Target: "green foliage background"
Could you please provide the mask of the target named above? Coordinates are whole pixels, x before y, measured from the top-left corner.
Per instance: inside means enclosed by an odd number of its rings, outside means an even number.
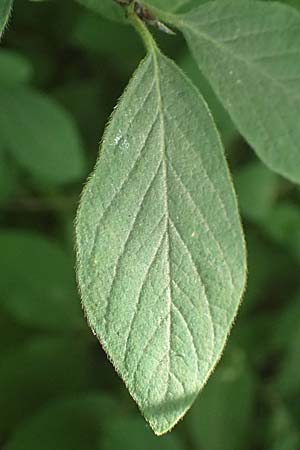
[[[173,37],[156,34],[160,45],[168,55],[172,56],[201,89],[214,113],[224,142],[239,198],[249,253],[249,277],[248,286],[240,312],[221,363],[185,420],[171,435],[157,439],[147,427],[98,343],[88,329],[82,314],[74,277],[73,221],[82,186],[96,159],[99,140],[110,113],[144,53],[142,45],[132,29],[118,22],[111,22],[71,1],[37,1],[17,0],[0,51],[0,349],[0,448],[29,450],[115,449],[230,450],[251,449],[296,450],[300,447],[300,313],[299,269],[300,265],[300,209],[299,188],[266,169],[240,136],[192,60],[180,35]]]

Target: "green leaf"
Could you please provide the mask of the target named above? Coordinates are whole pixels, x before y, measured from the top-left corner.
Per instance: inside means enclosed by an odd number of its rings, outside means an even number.
[[[105,133],[100,158],[83,194],[77,220],[78,276],[84,306],[88,321],[155,433],[162,434],[174,426],[190,407],[219,359],[238,307],[244,287],[246,266],[244,244],[235,197],[219,136],[207,107],[199,93],[174,63],[155,50],[140,65],[121,100]]]
[[[99,435],[111,414],[115,417],[115,413],[118,412],[117,406],[113,399],[105,395],[97,393],[83,394],[74,398],[65,399],[52,403],[40,411],[34,416],[28,419],[13,433],[11,438],[2,450],[41,450],[41,446],[45,450],[80,450],[95,449],[98,441]]]
[[[0,305],[17,320],[24,325],[59,331],[76,331],[83,329],[84,325],[76,292],[76,287],[72,267],[72,263],[57,243],[47,239],[38,234],[12,231],[0,231],[0,270],[1,274],[0,285]]]
[[[85,174],[85,160],[81,141],[72,118],[55,102],[51,99],[30,89],[15,85],[1,84],[0,89],[0,131],[1,139],[12,153],[19,164],[36,178],[52,184],[57,184],[73,182]]]
[[[286,5],[288,5],[295,8],[300,9],[300,4],[298,0],[280,0],[280,2]],[[263,0],[266,1],[272,1],[272,2],[275,0]]]
[[[268,3],[249,1],[226,0],[210,2],[173,20],[183,32],[200,68],[211,83],[220,99],[240,131],[268,167],[295,182],[300,182],[300,154],[299,150],[300,132],[299,122],[300,100],[300,16],[295,10],[278,3]]]
[[[85,391],[96,386],[94,374],[95,368],[94,355],[87,343],[83,342],[82,338],[74,337],[66,339],[56,338],[47,338],[40,336],[38,338],[30,340],[20,348],[1,358],[0,365],[0,434],[9,431],[31,414],[35,413],[38,409],[50,401],[65,395]]]
[[[122,418],[114,418],[105,429],[100,441],[99,450],[118,450],[122,449],[139,450],[158,450],[182,450],[185,448],[175,434],[160,437],[154,436],[141,419],[128,417]]]
[[[13,0],[1,0],[0,9],[0,39],[2,35],[2,34],[7,23],[9,18],[13,3]]]
[[[155,7],[160,8],[167,11],[175,11],[184,6],[190,3],[190,0],[143,0],[143,2],[141,2],[151,8],[151,6]]]
[[[232,144],[233,140],[239,136],[239,135],[229,115],[220,102],[206,79],[199,70],[190,52],[186,51],[183,58],[181,59],[179,64],[182,69],[194,83],[198,88],[208,104],[222,138],[223,143],[227,148]]]
[[[196,402],[187,419],[186,426],[191,439],[194,444],[194,448],[200,448],[204,450],[236,450],[252,448],[249,438],[250,438],[253,425],[252,421],[253,417],[254,409],[255,394],[254,390],[255,386],[254,377],[250,366],[246,363],[244,353],[240,350],[235,350],[230,356],[229,360],[213,374],[211,381],[206,388],[203,393]]]
[[[18,53],[7,50],[1,49],[0,54],[0,82],[4,82],[12,84],[15,83],[25,83],[30,81],[32,77],[33,73],[33,68],[29,61],[22,55]]]

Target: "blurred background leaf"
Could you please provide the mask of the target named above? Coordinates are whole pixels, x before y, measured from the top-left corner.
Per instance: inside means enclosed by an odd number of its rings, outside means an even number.
[[[0,83],[4,82],[13,84],[16,83],[28,83],[33,77],[33,68],[29,61],[24,57],[20,54],[8,50],[0,49]]]
[[[99,434],[107,425],[109,421],[109,414],[121,413],[116,403],[110,397],[96,393],[82,394],[73,398],[65,399],[55,402],[44,408],[21,426],[14,434],[9,442],[4,448],[6,450],[20,450],[26,448],[33,450],[54,450],[63,450],[67,449],[72,450],[77,450],[96,449]]]
[[[230,354],[225,363],[219,366],[207,386],[200,395],[187,418],[186,425],[189,434],[195,448],[199,446],[204,450],[235,450],[251,448],[251,446],[247,445],[253,424],[253,420],[255,396],[255,380],[251,368],[247,365],[245,356],[242,351],[237,349]]]
[[[83,151],[80,139],[73,121],[64,110],[51,99],[27,88],[2,84],[0,88],[0,134],[6,148],[11,151],[17,162],[33,176],[44,183],[60,184],[77,180],[85,174],[85,163]],[[16,124],[19,129],[16,133]]]
[[[91,347],[79,337],[60,338],[39,336],[28,340],[15,351],[1,359],[0,366],[0,383],[1,387],[0,406],[0,433],[9,432],[19,423],[49,401],[64,395],[88,390],[96,385],[93,360],[94,355]]]
[[[268,214],[275,203],[279,188],[279,177],[260,162],[256,161],[255,162],[248,164],[238,171],[235,179],[240,208],[241,212],[247,219],[255,221],[263,220]]]
[[[84,327],[84,323],[76,288],[74,272],[72,268],[72,261],[55,242],[46,239],[37,233],[2,231],[0,235],[0,271],[1,275],[0,284],[0,293],[1,305],[16,320],[23,324],[43,329],[58,330],[64,332],[80,330]]]
[[[289,411],[284,404],[279,404],[275,410],[272,418],[271,419],[270,431],[271,449],[274,450],[291,450],[298,449],[300,445],[300,435],[299,428],[295,422]]]

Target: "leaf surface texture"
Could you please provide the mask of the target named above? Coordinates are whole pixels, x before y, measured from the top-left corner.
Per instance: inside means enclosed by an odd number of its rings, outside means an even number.
[[[177,19],[177,25],[183,32],[200,68],[211,83],[217,94],[242,134],[268,167],[295,182],[300,182],[300,153],[299,149],[300,135],[299,119],[300,112],[300,16],[295,9],[276,3],[266,3],[254,1],[240,1],[226,0],[210,2],[193,10]]]
[[[237,310],[245,283],[245,250],[235,197],[219,137],[206,105],[196,90],[176,65],[157,51],[147,57],[140,65],[118,105],[105,134],[98,163],[84,191],[77,219],[78,277],[85,311],[90,324],[147,420],[158,435],[166,432],[182,417],[194,401],[220,356],[228,333]]]

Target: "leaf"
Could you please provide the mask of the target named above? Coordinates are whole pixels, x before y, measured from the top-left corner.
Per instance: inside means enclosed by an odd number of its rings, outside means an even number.
[[[299,122],[300,104],[300,79],[299,75],[300,65],[300,15],[294,10],[278,3],[268,3],[249,1],[238,2],[233,0],[210,2],[173,20],[183,32],[200,68],[208,79],[241,133],[269,168],[296,182],[300,182],[300,154],[299,150],[300,132]]]
[[[25,83],[30,81],[32,77],[33,73],[33,69],[29,61],[22,55],[18,53],[7,50],[1,49],[0,54],[0,82],[4,82],[12,84],[15,83]]]
[[[0,39],[2,35],[2,34],[7,23],[9,18],[13,3],[13,0],[1,0],[0,9]]]
[[[0,305],[14,318],[24,325],[38,327],[44,329],[68,332],[83,329],[84,325],[81,315],[72,268],[72,263],[57,243],[47,239],[38,234],[18,231],[0,231],[0,270],[1,274],[0,285]]]
[[[252,448],[250,439],[253,426],[253,419],[255,396],[255,382],[251,367],[246,363],[244,353],[237,349],[230,354],[230,359],[213,374],[211,381],[206,388],[203,393],[195,403],[187,419],[186,426],[191,440],[194,444],[194,448],[200,448],[204,450],[236,450]]]
[[[155,7],[160,8],[167,11],[175,11],[188,4],[189,4],[190,0],[144,0],[143,3],[144,4],[151,8],[152,6]]]
[[[83,194],[77,219],[78,276],[84,308],[91,327],[101,342],[143,414],[157,434],[162,434],[174,426],[190,407],[219,359],[239,304],[245,283],[245,250],[235,197],[219,137],[207,107],[198,92],[175,64],[156,50],[143,61],[122,98],[105,134],[100,158]]]
[[[1,358],[0,365],[0,434],[9,431],[31,414],[35,413],[38,409],[50,401],[65,395],[81,392],[94,387],[96,383],[94,375],[95,366],[94,355],[87,343],[82,341],[82,337],[75,337],[64,339],[39,336],[27,342],[20,348]]]
[[[198,69],[198,68],[191,54],[187,50],[182,59],[181,59],[179,64],[182,69],[194,83],[201,93],[207,102],[209,106],[223,141],[225,148],[230,146],[235,138],[239,137],[239,135],[227,112],[219,101],[208,82]]]
[[[158,450],[183,450],[185,448],[178,438],[175,434],[165,436],[159,438],[152,433],[146,426],[142,419],[134,418],[128,416],[123,418],[115,418],[106,426],[100,441],[99,450],[118,450],[122,449],[139,450]]]
[[[82,394],[76,397],[64,399],[52,403],[40,411],[34,416],[28,419],[13,433],[11,438],[8,443],[4,446],[4,450],[22,450],[26,449],[35,450],[40,450],[42,445],[43,450],[78,450],[95,449],[97,444],[98,438],[104,424],[107,420],[107,411],[111,414],[118,412],[117,406],[113,399],[103,394],[96,393]]]
[[[298,0],[280,0],[281,2],[282,3],[298,9],[300,8],[300,5]],[[266,1],[275,1],[273,0],[263,0]]]
[[[1,139],[12,153],[19,164],[36,178],[41,180],[45,183],[58,184],[73,182],[85,174],[85,159],[80,138],[71,117],[57,103],[45,96],[22,86],[1,84],[0,89],[0,131]]]

